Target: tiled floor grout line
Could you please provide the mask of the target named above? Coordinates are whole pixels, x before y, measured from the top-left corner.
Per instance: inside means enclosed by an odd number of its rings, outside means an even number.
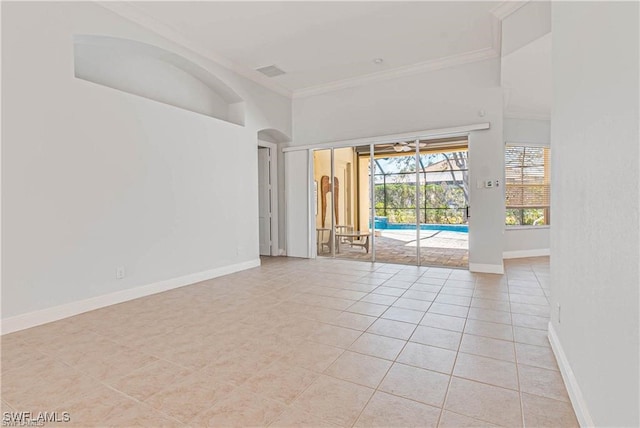
[[[349,382],[349,381],[344,379],[338,378],[326,373],[325,372],[346,352],[350,350],[349,349],[358,339],[362,337],[373,324],[381,318],[382,314],[380,314],[365,330],[361,331],[361,334],[350,344],[348,348],[344,349],[342,353],[334,360],[332,364],[327,367],[321,374],[322,375],[328,376],[338,380]],[[395,359],[385,373],[385,374],[381,379],[376,388],[373,388],[374,391],[371,395],[358,415],[353,422],[352,426],[356,423],[362,413],[366,408],[371,399],[375,394],[378,390],[377,388],[382,382],[395,362]],[[370,291],[367,295],[373,293],[377,288],[381,286],[390,279],[398,273],[396,273],[389,278],[378,285],[374,289]],[[362,301],[362,298],[361,298],[348,307],[341,311],[340,315],[346,312],[352,306],[357,303]],[[354,382],[351,383],[365,387],[370,388],[370,387]],[[400,297],[399,295],[394,301],[394,304]],[[358,354],[362,355],[371,356],[367,354]],[[312,385],[310,384],[305,390],[309,388]],[[348,328],[350,327],[339,326],[339,327]],[[351,352],[358,353],[357,351],[349,351]],[[384,305],[389,307],[390,309],[391,305]],[[409,342],[405,341],[405,345],[403,347]],[[357,315],[363,315],[362,313]],[[300,396],[302,393],[295,398]],[[352,311],[348,313],[353,313]],[[352,329],[358,331],[360,330]],[[373,358],[378,358],[377,356]],[[365,295],[363,298],[367,296]],[[296,401],[294,400],[292,403]]]
[[[391,281],[397,275],[408,275],[408,271],[401,270],[392,274],[389,272],[379,272],[385,274],[391,274],[391,276],[380,283],[371,290],[365,292],[361,290],[350,290],[360,292],[364,294],[356,300],[349,298],[335,296],[324,296],[352,302],[344,309],[338,310],[326,307],[326,304],[310,305],[308,301],[302,303],[289,300],[290,295],[285,293],[283,298],[279,297],[273,296],[273,301],[269,300],[269,304],[264,312],[258,311],[259,315],[258,318],[268,315],[270,310],[273,310],[284,304],[290,304],[301,305],[300,308],[304,308],[304,306],[311,306],[323,309],[335,311],[335,315],[327,314],[331,316],[336,317],[346,313],[359,315],[373,318],[366,328],[353,328],[354,325],[347,327],[337,324],[332,324],[331,321],[327,321],[327,317],[321,315],[321,311],[315,312],[313,317],[307,318],[299,315],[299,309],[286,314],[282,319],[291,318],[298,318],[311,320],[319,326],[324,325],[337,326],[346,329],[356,331],[360,334],[345,348],[341,346],[337,347],[341,352],[329,365],[327,368],[332,365],[348,351],[350,352],[381,359],[390,362],[389,366],[381,377],[374,389],[363,384],[362,386],[373,389],[373,392],[355,419],[354,425],[361,416],[371,401],[376,392],[380,391],[393,396],[432,407],[434,406],[417,400],[387,392],[379,389],[392,368],[395,364],[399,364],[423,370],[430,371],[437,373],[443,373],[436,370],[415,366],[410,363],[401,363],[398,360],[407,347],[411,340],[417,329],[425,319],[428,313],[435,314],[440,316],[462,318],[460,316],[448,314],[438,314],[433,312],[429,312],[439,296],[445,295],[455,296],[459,294],[452,294],[444,293],[447,282],[451,280],[471,282],[466,278],[460,277],[452,278],[451,276],[454,271],[449,272],[442,285],[438,285],[439,288],[432,300],[428,301],[429,303],[425,310],[419,310],[423,313],[417,323],[409,323],[405,321],[383,318],[384,313],[391,308],[400,308],[397,306],[392,306],[400,299],[417,284],[420,284],[417,279],[410,283],[409,287],[405,288],[397,288],[403,292],[398,296],[386,296],[394,299],[388,299],[391,303],[387,304],[383,304],[371,302],[364,302],[363,299],[375,293],[376,289],[383,286],[387,281]],[[440,424],[445,413],[445,409],[446,403],[449,397],[452,381],[454,377],[459,378],[459,376],[454,376],[453,372],[457,363],[461,350],[462,340],[465,334],[487,338],[492,337],[481,334],[464,333],[469,320],[474,318],[468,318],[473,307],[472,304],[478,290],[478,279],[476,276],[473,281],[473,294],[468,296],[470,301],[468,305],[460,305],[459,302],[453,303],[448,302],[444,303],[446,305],[466,307],[466,314],[461,332],[440,327],[430,326],[429,327],[441,330],[456,332],[460,333],[460,339],[458,342],[455,356],[450,373],[444,373],[449,375],[449,380],[446,387],[444,397],[437,421]],[[381,337],[388,337],[405,342],[396,354],[393,360],[374,355],[365,351],[351,350],[350,348],[365,335],[365,333]],[[507,300],[509,311],[497,311],[509,313],[509,317],[511,321],[510,327],[512,334],[512,342],[515,359],[516,369],[517,389],[519,400],[520,409],[522,417],[522,422],[524,425],[524,413],[523,394],[521,390],[519,369],[520,365],[518,362],[516,347],[515,328],[513,317],[514,313],[511,304],[511,287],[509,283],[508,271],[505,277],[507,279],[506,288]],[[392,336],[386,336],[377,332],[369,332],[370,327],[380,320],[386,320],[413,326],[411,334],[405,339]],[[253,319],[250,313],[246,311],[241,311],[242,316],[225,324],[227,326],[241,323],[242,321],[249,320],[250,322],[244,323],[244,327],[240,331],[246,332],[247,337],[254,337],[263,334],[278,334],[279,328],[277,323],[273,327],[269,327],[268,331],[263,331],[254,327],[258,325],[258,320]],[[180,363],[173,362],[173,358],[169,359],[157,356],[155,352],[147,354],[154,357],[155,361],[144,364],[128,373],[120,376],[119,378],[123,378],[142,370],[160,361],[168,363],[178,367],[183,367],[194,373],[196,373],[204,369],[204,367],[193,369],[193,366],[185,366]],[[260,284],[253,284],[254,278],[246,278],[250,280],[241,286],[242,298],[250,302],[252,301],[245,296],[250,296],[253,290],[259,290],[259,296],[266,296],[283,287],[276,289],[269,289],[264,287]],[[376,272],[375,269],[371,271],[362,270],[358,275],[352,275],[348,281],[342,282],[338,285],[336,282],[335,287],[328,287],[334,289],[336,294],[340,291],[349,290],[349,283],[359,283],[366,284],[366,277]],[[358,312],[349,312],[349,308],[360,302],[375,305],[386,306],[385,311],[378,315],[363,314]],[[127,347],[131,347],[129,343],[122,343],[121,341],[115,340],[111,334],[105,335],[105,327],[94,323],[98,327],[86,329],[95,334],[119,345]],[[99,383],[116,392],[148,407],[151,408],[145,401],[141,401],[129,395],[125,392],[114,387],[84,372],[79,372],[83,375],[95,380]],[[293,403],[314,383],[312,382],[300,391],[297,394],[288,405],[284,402],[285,407],[273,419],[272,423],[280,417],[283,413],[287,411],[288,406],[293,407]],[[344,382],[351,383],[355,385],[361,385],[361,384],[324,373],[326,369],[321,372],[317,372],[313,370],[318,376],[327,376]],[[68,367],[74,368],[55,354],[41,354],[47,357],[56,360]],[[265,366],[257,370],[253,375],[267,369],[277,363],[282,358],[278,357]],[[538,367],[546,363],[543,359],[539,365],[538,360],[531,360],[538,364],[530,366],[543,370],[556,371],[545,367]],[[301,334],[293,333],[299,340],[308,340],[312,341],[308,336],[312,333]],[[525,311],[522,315],[533,316],[538,316],[531,314],[527,314],[524,308],[529,305],[538,306],[544,306],[533,303],[519,303]],[[492,384],[463,377],[461,378],[482,384],[500,388],[505,388]],[[540,281],[534,269],[528,270],[536,276],[537,288],[541,290],[542,288]],[[165,414],[161,409],[160,414],[172,421],[180,421],[178,418]],[[275,269],[268,274],[276,278],[267,280],[277,282],[277,275],[281,275],[284,273],[274,273]],[[196,326],[200,327],[199,323],[193,321],[196,319],[188,318],[189,321],[185,324],[187,327],[192,324]],[[471,351],[466,353],[500,361],[506,361],[498,358],[482,356]],[[560,403],[564,403],[564,401],[533,393],[533,395],[556,401]],[[522,274],[518,273],[516,280],[528,281],[527,276]],[[242,307],[238,305],[224,313],[229,313],[233,314]],[[544,347],[535,343],[522,342],[528,346],[544,348]],[[228,298],[232,298],[234,294],[228,293],[217,300],[224,300]],[[478,314],[484,310],[494,310],[496,309],[478,307]],[[425,344],[421,345],[430,346],[440,349],[449,349],[433,345]],[[244,283],[240,280],[235,280],[233,285]],[[519,283],[513,286],[518,287],[518,291],[523,291]],[[540,330],[534,327],[522,327],[527,329]],[[495,323],[495,321],[486,321],[479,319],[477,320],[489,323]],[[252,342],[248,339],[240,347]],[[301,292],[310,296],[314,296],[317,294]],[[422,277],[427,271],[423,271],[417,278]],[[180,326],[169,331],[175,331],[181,328]],[[158,335],[167,335],[169,330]],[[499,338],[492,338],[494,340],[507,341]],[[243,386],[234,384],[234,389]],[[425,302],[428,300],[417,299],[413,299],[419,301]],[[451,412],[468,417],[463,413]],[[534,294],[521,293],[527,295],[536,296],[535,292]],[[30,345],[22,340],[18,340],[26,345]],[[217,399],[211,407],[215,406],[218,401]],[[427,285],[437,286],[434,284],[423,283]],[[482,421],[482,419],[473,417],[478,421]],[[524,318],[523,319],[528,325],[528,320]],[[499,322],[495,324],[506,325],[503,323]],[[314,273],[322,275],[321,271]],[[289,286],[296,284],[292,281]],[[328,346],[336,348],[335,345],[328,345]],[[416,309],[401,308],[402,309],[414,310]],[[123,314],[129,315],[127,310]],[[545,295],[547,302],[549,298]],[[465,287],[460,287],[460,289],[465,289]],[[358,317],[354,319],[358,322]],[[257,395],[262,394],[258,391]],[[292,346],[295,346],[295,340]],[[421,344],[420,341],[415,343]],[[487,300],[494,300],[492,299],[484,299]],[[266,349],[269,349],[268,344]],[[19,370],[19,367],[14,369]],[[438,321],[437,318],[433,320]],[[406,297],[412,299],[411,297]]]
[[[361,331],[359,336],[350,344],[348,348],[339,348],[343,350],[341,354],[337,356],[335,360],[326,368],[319,374],[320,376],[324,375],[344,382],[349,382],[349,381],[344,379],[338,378],[326,373],[325,373],[340,357],[346,353],[349,349],[359,338],[363,336],[370,326],[374,324],[381,316],[377,316],[375,321],[370,324],[365,330]],[[352,426],[355,424],[362,413],[377,390],[377,387],[369,398],[360,412],[353,422]],[[308,389],[309,389],[314,382],[312,382],[299,393],[293,401],[292,399],[291,405],[295,405],[296,400]],[[361,298],[348,307],[341,311],[339,316],[346,312],[348,308],[359,302],[361,302]],[[363,299],[367,295],[372,293],[376,289],[382,285],[378,285],[378,286],[364,296],[363,295]],[[350,382],[356,385],[371,388],[364,385],[358,384],[354,382]],[[344,328],[348,328],[350,327],[337,326]],[[351,330],[358,331],[355,328]],[[353,313],[352,311],[348,313]],[[361,313],[357,315],[362,315]],[[333,325],[332,323],[328,325]],[[361,355],[366,355],[365,353]],[[383,281],[383,283],[385,282],[387,281]],[[346,299],[349,300],[351,299]],[[355,351],[350,351],[353,352]]]
[[[370,325],[367,329],[363,331],[359,329],[339,325],[335,324],[323,323],[327,324],[360,332],[374,335],[383,337],[387,337],[400,340],[405,340],[403,339],[399,339],[396,337],[390,336],[386,336],[382,334],[373,332],[369,332]],[[385,318],[381,318],[384,313],[376,317],[376,320],[386,320],[408,324],[415,326],[414,329],[422,325],[421,323],[425,316],[429,313],[427,308],[427,310],[421,319],[417,324],[404,321],[397,320]],[[438,327],[431,327],[448,331],[461,333],[462,335],[467,334],[478,337],[489,338],[505,342],[509,342],[514,343],[514,340],[506,340],[498,338],[492,338],[487,336],[463,332],[465,331],[460,332],[455,330],[450,330],[446,328]],[[475,355],[494,360],[499,361],[509,361],[494,357],[477,354],[466,352],[458,351],[467,354]],[[471,319],[475,320],[494,324],[507,325],[513,328],[512,324],[499,323],[501,322],[486,321],[479,319]],[[347,312],[353,314],[375,317],[376,316],[354,312],[350,312],[348,308],[340,313]],[[437,345],[425,345],[440,349],[451,350],[448,348],[444,348]],[[357,353],[363,355],[369,355],[355,350],[347,349],[350,353],[351,352]],[[471,308],[464,305],[451,304],[449,305]],[[405,363],[401,363],[403,364],[418,368],[420,367]],[[389,306],[389,308],[394,307],[391,305],[380,305],[383,306]],[[452,316],[450,315],[435,314],[437,315],[448,316]],[[402,295],[396,298],[396,300],[402,297]],[[432,300],[430,303],[435,303],[435,297],[433,302]],[[410,342],[410,338],[404,341]],[[488,310],[490,309],[478,308],[484,310]],[[500,311],[502,312],[509,313],[511,312],[504,311]],[[422,344],[420,342],[411,342],[415,343]],[[441,290],[445,286],[440,286]],[[367,294],[374,293],[375,290]],[[354,304],[359,302],[362,300],[358,300]],[[375,357],[385,359],[391,361],[385,358],[379,357]],[[412,289],[410,288],[405,290],[408,291]],[[461,317],[455,317],[457,318],[464,319]],[[380,285],[380,286],[384,286],[384,283]],[[466,317],[466,321],[470,318]],[[437,295],[441,294],[438,291]],[[371,325],[372,325],[376,322],[374,321]],[[369,302],[363,302],[366,303],[371,303]],[[376,304],[375,302],[371,304]]]
[[[499,387],[499,386],[485,382],[479,381],[478,380],[461,377],[461,379],[467,379],[471,381],[495,387],[511,390],[510,388]],[[454,376],[453,371],[452,372],[450,382],[447,388],[447,393],[443,404],[442,413],[445,411],[444,407],[448,398],[449,389],[452,379],[459,376]],[[522,420],[523,428],[524,426],[524,414],[522,411],[522,403],[519,382],[518,385],[518,390],[517,390],[520,400]],[[474,417],[473,419],[493,424],[493,422],[488,421]],[[455,368],[455,364],[457,361],[457,357],[460,352],[460,345],[456,354],[456,360],[454,363],[454,370]],[[463,416],[468,417],[468,416],[454,411],[453,413],[459,414]],[[514,357],[515,355],[515,340],[511,342],[514,344]],[[466,321],[468,321],[468,316],[464,323],[466,328]],[[495,360],[501,361],[505,361],[497,359]],[[513,364],[515,364],[517,368],[517,362]],[[474,289],[474,295],[475,293],[475,287]],[[499,338],[495,340],[500,340]],[[513,325],[512,328],[513,333]],[[463,333],[463,335],[467,333]]]
[[[271,426],[291,407],[295,407],[295,404],[298,398],[304,394],[315,382],[319,377],[324,375],[327,376],[324,371],[320,372],[314,372],[318,375],[315,380],[299,391],[290,403],[281,403],[286,405],[273,419],[267,426]],[[259,371],[265,370],[279,362],[282,357],[275,360],[270,364]],[[346,349],[340,348],[336,349],[342,349],[341,354],[336,357],[336,358],[327,368],[329,367],[346,352]],[[310,319],[316,322],[327,324],[326,322],[320,321],[316,319]],[[243,383],[246,383],[249,379],[248,379],[241,384],[234,387],[236,388],[241,387]],[[306,338],[310,335],[308,334],[302,337],[303,340],[309,340]],[[211,410],[216,404],[215,402],[210,408]],[[319,306],[315,306],[323,309],[326,307]],[[299,367],[305,370],[309,369],[303,367]],[[341,314],[345,312],[344,310],[339,312]],[[326,297],[333,297],[331,296],[323,296]],[[280,303],[289,301],[286,300]],[[312,294],[310,293],[303,293],[306,294]],[[335,290],[341,290],[340,288]],[[331,346],[330,344],[326,346]],[[310,370],[309,371],[313,372],[314,371]]]
[[[158,411],[166,417],[181,424],[184,424],[184,422],[168,414],[166,414],[160,410],[155,408],[147,403],[122,391],[107,383],[108,379],[100,379],[93,376],[80,370],[75,369],[73,366],[58,357],[49,355],[55,360],[64,365],[78,372],[83,376],[87,377],[118,394],[145,406]],[[149,363],[142,366],[137,369],[117,378],[120,379],[146,367],[156,362],[157,361],[153,361]]]
[[[421,325],[420,323],[424,317],[428,312],[428,308],[427,310],[423,316],[420,321],[416,326],[416,328]],[[509,342],[512,342],[514,345],[514,356],[515,354],[515,338]],[[505,361],[498,358],[489,357],[485,357],[501,361]],[[441,286],[440,290],[437,294],[439,295],[444,287],[444,286],[445,285]],[[512,335],[513,333],[513,322],[512,320],[510,326],[512,330]],[[486,382],[475,381],[477,382],[489,385],[495,386],[495,385],[484,383]],[[507,282],[507,292],[510,296],[509,291],[509,286]],[[408,344],[410,339],[407,339],[404,347],[402,348],[406,347],[406,344]],[[509,312],[505,311],[507,313],[509,313],[511,319],[511,315],[512,313],[510,308]],[[466,327],[466,322],[469,318],[468,319],[468,315],[465,319],[465,325]],[[511,305],[510,298],[507,302],[510,306]],[[396,297],[396,302],[401,296],[403,295]],[[518,383],[518,391],[520,390],[519,381]],[[476,287],[474,284],[474,292],[475,294]],[[459,350],[460,346],[459,345],[457,353],[461,352]],[[434,297],[434,301],[430,302],[433,304],[435,302],[435,298]],[[505,340],[495,338],[497,339],[494,340],[500,340],[504,341]],[[411,290],[411,287],[409,287],[409,288],[405,290]],[[412,286],[417,283],[413,282]],[[378,319],[382,318],[381,317],[380,315],[377,319]],[[380,286],[384,286],[384,283],[380,285]],[[478,337],[487,337],[485,336],[481,336],[481,335]],[[369,333],[372,334],[378,334],[376,333]],[[387,305],[391,307],[393,305]],[[465,333],[463,331],[463,334],[467,334]],[[406,364],[410,366],[412,365],[408,364]],[[441,348],[444,349],[448,349],[446,348]],[[354,352],[358,352],[356,351],[351,351]],[[401,322],[403,321],[399,321],[397,322]],[[366,355],[368,354],[364,354],[362,355]],[[411,367],[415,367],[417,366],[413,366]],[[450,279],[449,277],[447,280]],[[374,289],[372,292],[375,291]],[[395,359],[394,362],[396,362]],[[482,309],[484,308],[479,308]],[[493,321],[488,321],[491,322]],[[501,324],[503,323],[498,323]],[[508,342],[510,341],[505,341]],[[478,354],[473,354],[476,355]],[[456,358],[457,360],[457,355]],[[419,368],[421,367],[416,367]]]
[[[437,426],[439,426],[441,422],[444,413],[448,398],[450,389],[454,376],[454,372],[457,362],[458,357],[460,352],[460,348],[462,343],[470,309],[470,305],[467,311],[467,315],[464,322],[460,338],[454,359],[448,383],[446,388],[445,393],[442,404],[440,414],[437,421]],[[474,294],[477,280],[476,278],[474,281]],[[447,284],[445,280],[445,284],[443,287]]]
[[[378,391],[386,393],[388,392],[378,390],[381,384],[382,384],[389,373],[391,369],[396,363],[398,358],[402,353],[406,347],[409,343],[409,340],[419,325],[418,323],[414,328],[413,332],[405,342],[401,349],[393,360],[376,386],[372,395],[371,395],[351,426],[353,427],[357,422],[363,413],[366,409],[369,403]],[[406,290],[403,294],[397,297],[396,301],[403,295],[406,293]],[[384,312],[377,319],[376,321],[380,319]],[[412,285],[416,283],[413,281]],[[408,290],[412,287],[410,286],[407,290]],[[395,394],[390,394],[395,396]],[[381,286],[385,283],[384,283],[379,286]],[[391,308],[391,305],[388,306]],[[421,321],[424,316],[421,318]]]
[[[515,360],[516,377],[518,388],[518,397],[520,412],[520,416],[522,427],[525,427],[524,407],[523,402],[521,389],[519,368],[518,361],[518,355],[516,346],[515,335],[515,330],[513,324],[513,314],[510,310],[511,327],[513,338],[513,348]],[[508,271],[505,271],[505,275],[507,283],[507,290],[509,301],[509,306],[511,310],[511,295],[509,281],[509,275]]]

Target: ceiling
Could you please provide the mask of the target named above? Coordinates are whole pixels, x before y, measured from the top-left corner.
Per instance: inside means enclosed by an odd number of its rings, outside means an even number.
[[[290,93],[296,94],[378,74],[386,74],[445,61],[452,59],[478,58],[479,53],[497,54],[495,28],[496,17],[492,13],[502,2],[371,2],[190,2],[175,1],[171,2],[136,2],[128,4],[157,23],[179,35],[201,51],[224,58],[230,62],[235,70],[243,70],[245,75],[255,75],[255,69],[275,64],[287,74],[268,79]],[[373,63],[376,58],[384,59],[382,63]]]

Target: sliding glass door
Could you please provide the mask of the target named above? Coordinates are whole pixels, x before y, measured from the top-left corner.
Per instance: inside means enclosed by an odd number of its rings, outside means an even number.
[[[317,255],[369,261],[372,259],[371,251],[372,241],[369,218],[370,213],[368,177],[370,164],[361,162],[358,152],[355,147],[348,147],[314,151],[314,182],[313,186],[315,206],[316,246]]]
[[[374,146],[374,166],[373,170],[375,218],[375,230],[376,242],[375,247],[376,261],[390,263],[417,264],[417,234],[416,230],[418,195],[416,191],[416,146],[408,143],[398,144],[382,144]]]
[[[334,195],[339,194],[339,185],[330,179],[333,177],[333,149],[327,149],[314,151],[314,183],[313,190],[315,198],[315,204],[314,208],[316,233],[316,252],[318,256],[333,256],[335,253],[334,236],[334,220],[336,217],[334,209]]]
[[[468,232],[467,221],[469,198],[467,148],[466,137],[424,141],[407,141],[314,151],[314,194],[317,255],[390,263],[433,266],[468,267]]]
[[[420,155],[419,192],[422,196],[420,208],[420,225],[421,229],[420,252],[420,264],[455,267],[468,267],[468,230],[467,219],[469,202],[468,169],[466,146],[453,151],[447,151],[435,153],[425,153]]]

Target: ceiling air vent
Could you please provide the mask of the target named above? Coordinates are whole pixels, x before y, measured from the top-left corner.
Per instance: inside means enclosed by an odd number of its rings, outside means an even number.
[[[267,66],[256,69],[256,71],[260,72],[268,77],[274,77],[285,74],[285,72],[276,66],[274,65],[269,65],[271,66]]]

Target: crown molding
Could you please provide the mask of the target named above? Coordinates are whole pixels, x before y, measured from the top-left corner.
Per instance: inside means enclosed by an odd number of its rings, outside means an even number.
[[[329,92],[402,77],[433,71],[469,63],[481,61],[499,57],[499,53],[492,47],[451,56],[395,68],[388,70],[351,78],[336,81],[325,84],[310,87],[299,90],[293,91],[293,98],[301,98],[318,95]]]
[[[492,45],[493,49],[500,58],[502,55],[502,20],[495,16],[496,15],[491,14]]]
[[[221,66],[230,70],[237,74],[279,94],[289,98],[292,98],[292,92],[271,80],[267,77],[258,72],[236,63],[194,42],[186,37],[180,32],[174,28],[153,18],[137,6],[129,2],[113,1],[96,1],[95,3],[110,11],[151,31],[203,57],[216,63]]]
[[[508,0],[503,2],[491,10],[490,13],[492,14],[501,21],[518,10],[531,0],[523,0],[525,1],[517,0]]]
[[[362,85],[428,72],[499,57],[501,49],[501,20],[523,6],[528,0],[523,2],[515,0],[502,3],[489,12],[497,19],[492,24],[492,47],[485,48],[445,57],[374,73],[335,81],[292,91],[280,85],[258,72],[247,67],[240,65],[217,53],[196,43],[171,26],[157,20],[134,4],[130,2],[100,0],[95,2],[106,9],[189,50],[206,59],[210,60],[227,69],[264,87],[288,98],[302,98]]]

